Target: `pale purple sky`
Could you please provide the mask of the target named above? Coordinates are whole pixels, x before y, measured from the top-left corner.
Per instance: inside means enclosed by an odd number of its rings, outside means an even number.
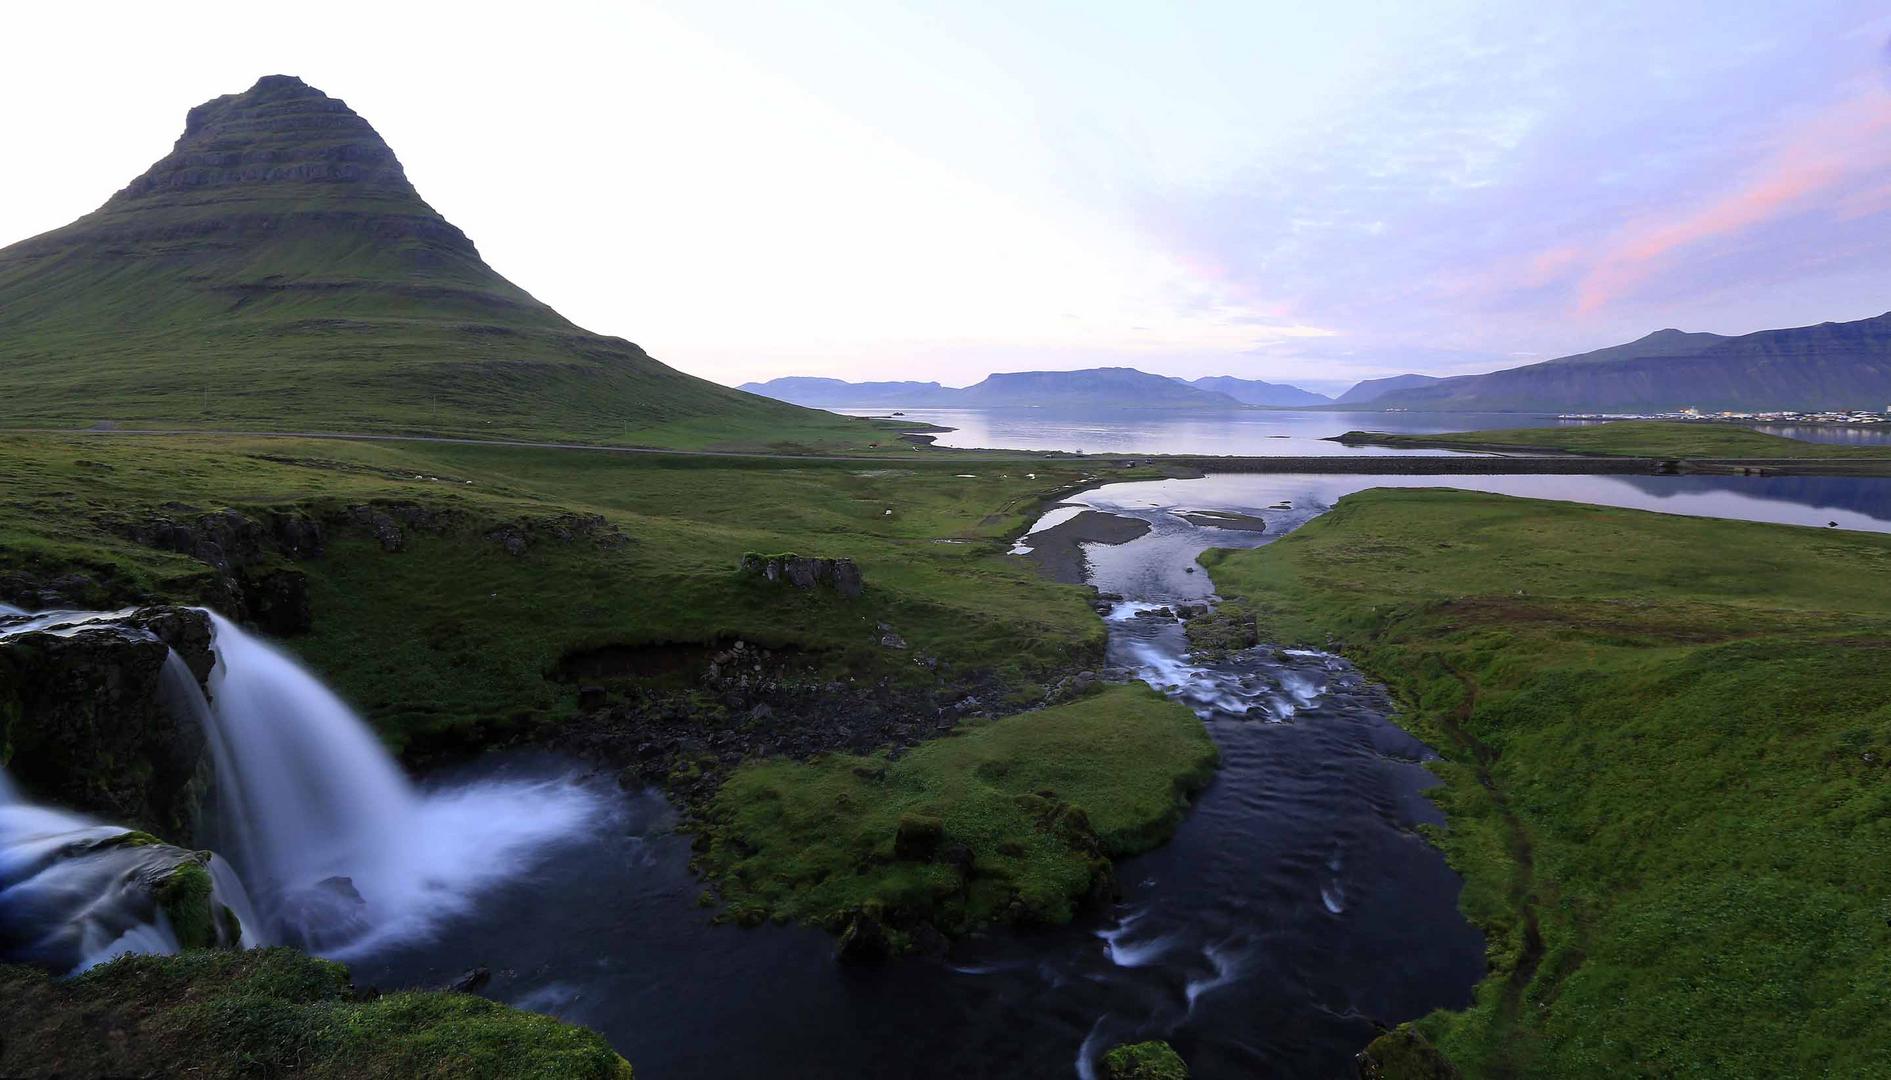
[[[585,326],[635,340],[674,366],[727,383],[790,374],[968,383],[993,370],[1124,365],[1184,376],[1225,373],[1326,387],[1403,371],[1477,371],[1615,343],[1664,326],[1728,333],[1877,314],[1891,307],[1891,18],[1882,5],[1841,0],[1626,3],[964,3],[368,4],[339,0],[320,9],[243,4],[38,5],[9,15],[14,54],[0,70],[4,137],[32,166],[0,170],[0,244],[56,226],[91,209],[169,148],[190,106],[274,72],[297,74],[354,106],[387,136],[426,198],[469,233],[497,269]]]

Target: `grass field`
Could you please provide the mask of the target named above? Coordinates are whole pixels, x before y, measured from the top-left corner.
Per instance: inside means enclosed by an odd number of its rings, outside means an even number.
[[[47,577],[77,570],[104,584],[94,603],[201,595],[215,574],[193,558],[132,544],[113,523],[231,508],[251,514],[292,507],[320,516],[355,505],[416,505],[443,522],[438,532],[409,528],[405,551],[387,553],[367,531],[331,526],[325,556],[292,565],[308,576],[314,627],[289,644],[399,745],[418,732],[513,727],[563,715],[575,687],[547,676],[575,649],[741,640],[807,651],[810,663],[835,676],[944,683],[988,673],[1020,689],[1100,653],[1104,633],[1081,589],[1049,583],[1003,551],[1045,497],[1087,475],[1076,465],[913,454],[913,460],[846,462],[646,456],[445,444],[188,437],[0,436],[0,471],[8,478],[0,518],[0,571]],[[738,574],[748,550],[854,558],[868,585],[858,600],[772,585]],[[568,513],[599,514],[626,539],[617,546],[536,539],[523,555],[512,555],[486,534],[499,525],[542,521]],[[908,641],[910,651],[881,648],[881,622]],[[913,663],[916,654],[938,659],[936,672]]]
[[[1491,973],[1468,1012],[1435,1014],[1419,1026],[1469,1076],[1891,1076],[1891,853],[1891,537],[1679,517],[1459,492],[1380,490],[1347,497],[1330,513],[1268,547],[1205,558],[1222,593],[1242,597],[1271,641],[1332,643],[1396,691],[1403,721],[1443,752],[1439,798],[1451,822],[1438,839],[1467,882],[1461,905],[1488,932]]]
[[[29,968],[0,966],[0,1010],[7,1018],[5,1039],[0,1041],[0,1073],[10,1076],[191,1076],[212,1079],[287,1075],[340,1080],[392,1080],[416,1076],[556,1080],[630,1080],[632,1068],[595,1032],[466,994],[431,992],[357,994],[341,965],[311,958],[284,947],[240,952],[201,949],[174,957],[130,956],[62,981]]]
[[[953,935],[997,921],[1052,923],[1066,921],[1108,868],[1105,860],[1144,851],[1167,839],[1190,797],[1211,778],[1218,753],[1199,720],[1187,708],[1140,685],[1115,686],[1069,704],[971,725],[894,758],[833,755],[804,763],[773,760],[745,765],[720,789],[709,812],[702,865],[738,917],[784,916],[834,925],[852,909],[880,910],[898,928],[924,922]]]
[[[1667,421],[1616,421],[1597,424],[1487,430],[1421,435],[1351,432],[1341,438],[1344,442],[1412,448],[1427,447],[1473,450],[1527,450],[1666,459],[1779,459],[1783,458],[1862,459],[1891,458],[1891,446],[1850,446],[1814,443],[1768,434],[1732,424]]]

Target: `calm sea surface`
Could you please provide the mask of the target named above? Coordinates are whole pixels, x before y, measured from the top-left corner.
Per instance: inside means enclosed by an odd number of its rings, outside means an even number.
[[[1551,415],[1518,413],[1365,412],[1257,410],[1191,412],[1125,409],[1066,410],[1039,408],[952,409],[901,409],[904,418],[954,429],[938,436],[939,445],[964,448],[1270,456],[1297,456],[1400,453],[1380,447],[1349,448],[1325,440],[1353,429],[1416,434],[1518,427],[1579,426],[1587,421],[1560,421]],[[1823,425],[1772,425],[1758,429],[1806,441],[1869,445],[1891,443],[1891,430]],[[836,409],[851,415],[886,415],[892,410],[882,407]]]

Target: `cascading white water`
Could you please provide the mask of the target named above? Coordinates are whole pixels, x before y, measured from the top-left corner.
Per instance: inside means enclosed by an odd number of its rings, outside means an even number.
[[[358,953],[390,938],[412,939],[469,905],[480,890],[524,872],[542,845],[573,837],[601,808],[595,793],[573,782],[492,782],[428,793],[415,790],[364,723],[338,697],[287,656],[213,612],[218,663],[212,677],[210,733],[215,767],[218,838],[247,883],[263,923],[277,935],[334,954]]]
[[[203,836],[187,838],[223,852],[207,862],[215,901],[229,907],[243,924],[242,945],[292,941],[334,955],[353,955],[387,941],[423,939],[439,922],[467,909],[482,890],[525,874],[546,846],[575,837],[606,807],[594,790],[574,781],[486,782],[435,791],[417,791],[360,719],[317,679],[280,652],[214,613],[212,705],[175,653],[168,658],[162,683],[163,704],[204,728],[216,777]],[[175,952],[178,937],[152,899],[151,881],[190,853],[168,845],[114,844],[128,829],[26,802],[0,770],[0,955],[61,970],[82,969],[122,952]],[[69,633],[90,626],[110,626],[125,613],[67,612],[28,615],[13,609],[0,637],[35,631]]]
[[[6,776],[0,772],[0,956],[63,971],[80,971],[127,952],[174,952],[179,946],[178,937],[157,903],[153,887],[184,863],[195,860],[191,853],[166,845],[124,842],[131,831],[119,826],[101,824],[82,816],[23,802]],[[213,882],[211,902],[231,908],[241,918],[250,910],[243,886],[214,855],[207,866]],[[240,943],[250,945],[259,943],[246,931]]]

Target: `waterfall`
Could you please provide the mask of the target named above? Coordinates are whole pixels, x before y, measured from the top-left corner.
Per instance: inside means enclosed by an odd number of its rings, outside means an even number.
[[[390,941],[421,941],[492,887],[524,879],[547,846],[578,837],[605,808],[601,795],[575,780],[493,780],[433,790],[416,789],[364,722],[321,682],[286,655],[213,612],[214,633],[209,700],[178,656],[168,657],[162,681],[164,706],[200,725],[206,734],[214,778],[198,837],[183,838],[217,851],[207,864],[215,895],[243,924],[242,944],[292,943],[331,955],[358,955]],[[121,952],[175,952],[178,938],[151,900],[151,877],[191,853],[166,845],[112,844],[129,830],[24,801],[0,771],[0,958],[23,959],[60,970],[81,969]],[[110,623],[124,613],[0,611],[0,636]]]
[[[595,792],[572,781],[492,781],[428,792],[416,790],[362,720],[327,687],[285,654],[212,612],[218,661],[211,678],[210,739],[215,769],[215,834],[248,887],[268,933],[335,956],[363,953],[386,941],[423,939],[443,920],[467,909],[481,891],[525,874],[547,844],[574,838],[603,808]]]

